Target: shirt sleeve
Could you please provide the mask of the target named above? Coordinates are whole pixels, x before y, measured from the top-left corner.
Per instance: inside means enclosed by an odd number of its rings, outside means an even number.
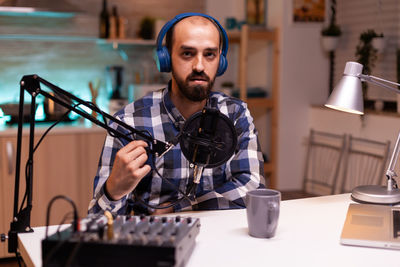
[[[93,197],[89,204],[88,213],[98,213],[107,210],[114,214],[124,214],[126,209],[126,202],[128,195],[119,200],[115,201],[108,198],[104,188],[106,180],[107,180],[111,172],[113,161],[114,163],[115,156],[119,149],[123,146],[121,142],[116,138],[110,135],[107,135],[100,158],[98,169],[97,173],[94,179]]]
[[[245,208],[245,196],[248,191],[259,188],[264,188],[265,184],[263,158],[257,135],[257,131],[254,125],[252,115],[244,102],[242,112],[239,112],[235,122],[235,128],[237,132],[238,138],[237,150],[231,159],[226,164],[225,172],[226,178],[226,182],[213,190],[205,191],[193,201],[190,201],[185,199],[175,206],[175,211],[221,209]]]

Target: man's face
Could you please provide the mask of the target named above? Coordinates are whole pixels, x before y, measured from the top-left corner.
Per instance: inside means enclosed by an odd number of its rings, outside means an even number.
[[[207,98],[211,92],[218,68],[220,52],[219,47],[219,33],[216,27],[209,21],[203,18],[195,17],[197,18],[190,17],[179,22],[174,29],[171,55],[172,65],[172,75],[181,94],[188,99],[195,102],[199,102]]]

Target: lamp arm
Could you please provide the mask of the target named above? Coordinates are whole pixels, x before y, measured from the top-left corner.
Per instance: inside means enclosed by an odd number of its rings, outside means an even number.
[[[377,77],[371,75],[359,74],[359,76],[358,76],[362,81],[366,81],[371,83],[382,87],[396,93],[400,94],[400,90],[396,88],[390,86],[385,83],[387,83],[392,84],[398,86],[400,86],[400,84],[398,83],[393,82]]]
[[[390,162],[388,168],[386,172],[386,177],[388,178],[387,189],[389,191],[393,190],[392,189],[397,187],[396,182],[394,178],[398,176],[397,175],[395,171],[394,171],[400,151],[400,131],[396,141],[395,146],[392,153]]]
[[[400,132],[399,132],[391,158],[388,168],[386,172],[386,177],[388,178],[387,185],[387,190],[390,191],[397,187],[396,181],[394,178],[398,176],[394,170],[399,156],[400,150]],[[360,74],[359,77],[362,81],[366,81],[384,88],[389,90],[398,94],[400,94],[400,90],[396,88],[390,86],[387,84],[397,85],[395,86],[400,86],[400,84],[377,77],[370,75],[368,75]]]

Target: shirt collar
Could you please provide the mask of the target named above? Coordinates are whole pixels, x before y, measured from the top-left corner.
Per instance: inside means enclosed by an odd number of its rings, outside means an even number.
[[[163,94],[163,104],[169,117],[174,124],[176,128],[181,129],[181,128],[185,122],[184,118],[177,108],[176,108],[171,99],[170,96],[172,81],[169,81],[168,86],[164,91]]]

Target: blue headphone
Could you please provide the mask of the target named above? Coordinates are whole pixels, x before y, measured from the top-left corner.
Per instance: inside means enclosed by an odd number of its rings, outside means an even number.
[[[156,61],[159,72],[171,72],[171,59],[167,47],[163,46],[162,42],[167,32],[178,22],[184,18],[192,16],[199,16],[207,18],[215,22],[218,26],[222,34],[223,42],[222,48],[222,52],[220,56],[219,65],[217,72],[217,76],[221,76],[226,70],[228,66],[228,63],[226,57],[228,50],[228,39],[227,34],[223,28],[217,20],[212,17],[205,14],[199,13],[195,13],[189,12],[191,13],[183,13],[176,16],[171,20],[164,25],[159,34],[157,38],[157,51],[156,49],[157,60]]]

